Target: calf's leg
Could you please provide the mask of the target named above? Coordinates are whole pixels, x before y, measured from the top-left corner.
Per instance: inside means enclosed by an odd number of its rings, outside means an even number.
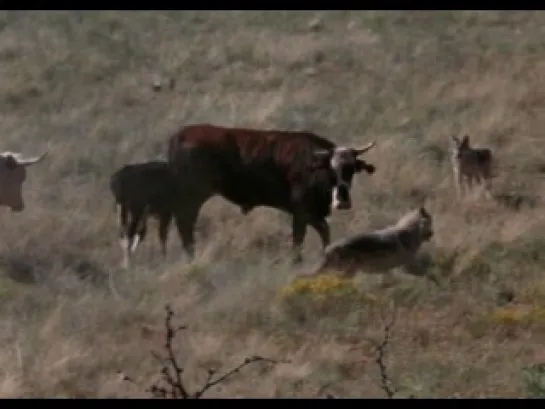
[[[133,209],[130,211],[126,209],[127,215],[129,216],[127,222],[121,242],[122,247],[123,251],[123,260],[122,264],[123,268],[128,268],[130,263],[130,258],[131,254],[135,251],[137,246],[140,239],[140,234],[138,234],[142,232],[141,222],[142,224],[143,211],[140,209]]]
[[[302,214],[298,212],[294,212],[292,220],[292,264],[300,264],[303,260],[301,252],[302,252],[302,246],[306,234],[307,226],[307,222],[306,218]]]
[[[129,227],[129,236],[131,240],[132,244],[130,248],[131,253],[135,252],[139,244],[144,238],[146,234],[147,230],[146,222],[147,216],[145,210],[141,209],[135,209],[132,216],[132,220]]]
[[[129,233],[130,213],[126,206],[121,204],[117,206],[118,212],[118,224],[119,228],[120,244],[122,251],[122,260],[121,264],[123,268],[128,268],[130,263],[130,257],[129,252],[130,246]]]
[[[160,215],[159,220],[159,226],[158,230],[159,240],[163,257],[166,257],[166,249],[168,234],[169,226],[172,219],[172,214],[168,213],[169,214],[164,214]]]

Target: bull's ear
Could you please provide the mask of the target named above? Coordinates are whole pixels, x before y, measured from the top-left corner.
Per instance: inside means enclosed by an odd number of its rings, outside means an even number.
[[[16,159],[11,155],[7,155],[5,158],[5,162],[6,166],[9,170],[13,170],[14,169],[18,166],[18,163]]]
[[[367,145],[361,148],[359,148],[353,149],[353,153],[354,152],[356,156],[358,156],[364,153],[369,150],[375,146],[375,141],[372,141]]]
[[[451,138],[454,143],[458,145],[460,144],[460,141],[458,137],[456,136],[452,136]]]
[[[313,154],[312,161],[312,165],[311,165],[313,169],[324,168],[326,168],[330,166],[330,165],[332,154],[330,151],[325,150],[322,150],[318,151],[314,151]]]
[[[359,173],[364,170],[368,173],[371,174],[375,172],[375,166],[367,163],[363,160],[357,159],[355,165],[355,173]]]

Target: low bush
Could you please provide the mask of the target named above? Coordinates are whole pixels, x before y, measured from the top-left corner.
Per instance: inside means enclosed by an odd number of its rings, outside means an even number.
[[[339,316],[346,315],[360,309],[364,306],[377,300],[377,298],[359,289],[351,279],[345,279],[333,274],[327,274],[314,277],[304,278],[300,278],[283,288],[280,293],[280,298],[285,311],[293,318],[302,321],[315,316]]]

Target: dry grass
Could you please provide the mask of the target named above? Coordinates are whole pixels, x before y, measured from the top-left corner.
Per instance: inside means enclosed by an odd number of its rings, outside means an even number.
[[[209,396],[315,396],[329,392],[335,396],[385,396],[377,380],[373,343],[382,333],[385,315],[394,303],[399,317],[390,340],[388,370],[402,396],[522,396],[537,393],[525,384],[524,370],[544,362],[545,309],[545,218],[540,195],[545,186],[545,115],[544,13],[534,12],[201,12],[167,13],[135,12],[1,12],[0,17],[0,93],[2,150],[20,150],[33,155],[47,148],[52,155],[31,170],[25,187],[27,210],[18,216],[1,210],[0,277],[1,326],[0,396],[68,396],[119,397],[145,394],[121,381],[118,370],[130,373],[138,384],[154,380],[155,363],[148,352],[162,343],[163,306],[168,300],[190,328],[181,346],[189,386],[202,384],[200,368],[237,365],[248,355],[263,355],[291,361],[274,367],[250,367],[213,390]],[[183,264],[178,237],[172,232],[167,262],[160,262],[158,243],[150,233],[130,272],[121,271],[112,200],[108,190],[108,176],[124,163],[164,157],[168,134],[182,125],[204,121],[228,125],[312,130],[339,142],[378,142],[368,159],[377,165],[376,175],[358,177],[354,189],[355,210],[331,217],[334,237],[391,223],[410,206],[424,202],[434,217],[436,236],[428,248],[432,260],[429,267],[442,279],[442,286],[402,275],[385,280],[358,276],[356,296],[345,297],[345,307],[326,310],[306,301],[297,315],[278,294],[297,274],[286,262],[290,233],[286,215],[259,208],[246,217],[219,198],[207,203],[200,221],[199,259],[192,265]],[[466,200],[456,203],[447,151],[451,135],[471,134],[474,145],[491,146],[500,163],[493,191],[502,201]],[[315,263],[320,246],[317,236],[310,231],[305,247],[307,263]],[[152,90],[155,77],[177,80],[174,89]]]

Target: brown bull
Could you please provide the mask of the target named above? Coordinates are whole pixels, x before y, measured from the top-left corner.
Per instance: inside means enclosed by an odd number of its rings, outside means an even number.
[[[0,206],[5,206],[10,207],[13,212],[20,212],[24,210],[24,204],[22,192],[22,187],[26,177],[26,167],[36,163],[43,159],[46,153],[32,158],[24,158],[20,153],[8,152],[0,153]]]
[[[330,243],[330,228],[326,219],[333,209],[350,209],[352,205],[350,193],[353,175],[364,170],[372,175],[376,168],[357,157],[374,146],[374,141],[359,149],[337,146],[328,140],[309,132],[296,132],[272,130],[258,130],[223,127],[205,124],[184,127],[169,139],[168,159],[173,171],[185,193],[177,205],[175,219],[186,253],[193,258],[195,242],[194,235],[195,224],[202,206],[211,196],[218,195],[241,207],[243,213],[247,214],[254,207],[267,206],[292,214],[292,234],[294,261],[301,261],[301,248],[306,232],[307,225],[312,226],[320,236],[324,248]]]

